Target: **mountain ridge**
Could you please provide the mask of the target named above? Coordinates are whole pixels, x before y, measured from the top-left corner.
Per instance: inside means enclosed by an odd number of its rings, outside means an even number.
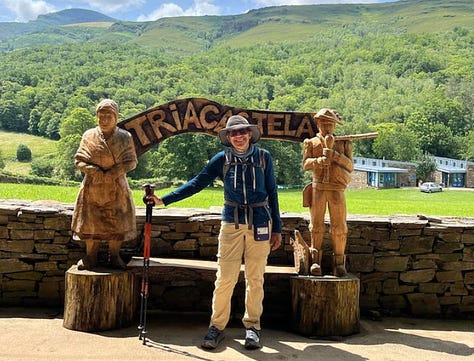
[[[53,13],[39,16],[37,20],[26,23],[0,23],[0,52],[24,47],[71,42],[111,41],[136,43],[143,46],[162,49],[171,53],[186,54],[204,51],[223,44],[239,47],[272,41],[297,41],[307,38],[327,29],[352,26],[357,31],[358,23],[371,24],[374,32],[408,33],[449,31],[456,27],[472,28],[474,23],[474,2],[467,0],[402,0],[397,2],[366,4],[300,5],[274,6],[251,10],[245,14],[231,15],[169,17],[147,22],[124,21],[115,19],[94,11],[81,9],[68,9]]]

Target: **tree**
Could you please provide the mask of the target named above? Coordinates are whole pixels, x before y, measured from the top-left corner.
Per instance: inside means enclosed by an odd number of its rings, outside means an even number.
[[[474,130],[471,130],[465,137],[461,138],[462,150],[460,153],[462,159],[473,161],[474,159]]]
[[[438,122],[431,122],[427,116],[420,112],[413,112],[406,121],[407,128],[413,132],[417,137],[420,150],[437,156],[452,157],[456,156],[459,152],[456,140],[454,135],[450,128],[443,124]]]
[[[79,180],[82,178],[80,173],[76,169],[74,163],[74,157],[77,150],[79,146],[82,136],[77,134],[71,134],[63,138],[57,143],[58,149],[58,153],[55,162],[54,170],[53,174],[57,177],[61,179],[70,180]]]
[[[188,180],[195,176],[206,164],[211,157],[221,148],[216,138],[213,139],[206,135],[196,134],[184,134],[179,136],[175,136],[162,142],[157,150],[152,156],[152,163],[154,166],[153,172],[155,177],[166,177],[171,180]]]
[[[378,137],[374,140],[372,148],[376,157],[382,159],[386,159],[404,161],[411,161],[417,159],[419,156],[418,144],[416,135],[412,131],[401,124],[393,123],[379,123],[375,127],[379,134]]]
[[[423,182],[429,179],[433,174],[436,170],[436,163],[433,159],[432,156],[427,153],[424,153],[420,158],[418,161],[418,165],[416,171],[416,175],[417,179]]]
[[[54,166],[54,155],[52,154],[50,155],[34,159],[31,163],[31,173],[37,176],[49,178],[53,176]]]
[[[258,142],[260,147],[266,149],[271,153],[273,160],[275,173],[277,184],[291,186],[299,186],[303,184],[304,173],[301,165],[302,159],[302,144],[293,142],[284,142],[272,140],[262,140]]]
[[[79,146],[83,133],[88,129],[93,128],[96,124],[94,116],[86,108],[76,108],[71,113],[62,123],[59,130],[59,133],[61,137],[57,144],[58,148],[57,156],[55,161],[54,174],[61,179],[80,180],[81,176],[75,169],[74,160],[74,156]]]
[[[30,162],[32,158],[32,154],[30,148],[27,146],[23,144],[20,144],[17,148],[16,157],[19,162]]]
[[[68,117],[63,120],[59,129],[59,134],[61,138],[65,138],[69,135],[81,135],[87,130],[96,126],[95,118],[88,109],[82,108],[75,108]]]

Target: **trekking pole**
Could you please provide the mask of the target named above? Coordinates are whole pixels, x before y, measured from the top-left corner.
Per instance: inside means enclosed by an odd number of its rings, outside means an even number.
[[[148,184],[148,183],[141,186],[145,189],[145,194],[142,201],[146,204],[146,215],[144,229],[143,258],[143,268],[141,290],[140,323],[138,327],[139,333],[139,340],[143,340],[143,344],[146,345],[146,338],[147,304],[149,292],[149,282],[148,275],[150,260],[151,234],[152,226],[152,209],[155,204],[153,200],[148,197],[154,194],[154,185]]]

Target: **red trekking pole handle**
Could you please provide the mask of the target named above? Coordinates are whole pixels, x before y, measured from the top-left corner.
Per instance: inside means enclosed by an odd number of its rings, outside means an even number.
[[[145,190],[145,194],[143,197],[143,201],[146,206],[146,213],[144,233],[144,259],[149,259],[150,255],[152,223],[152,210],[155,204],[155,203],[151,197],[154,193],[155,186],[147,183],[142,186]]]

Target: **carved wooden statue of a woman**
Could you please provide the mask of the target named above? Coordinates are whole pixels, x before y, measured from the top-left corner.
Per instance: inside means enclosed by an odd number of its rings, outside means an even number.
[[[72,229],[75,237],[86,242],[86,256],[77,262],[78,269],[93,269],[97,264],[97,258],[100,247],[100,242],[107,242],[109,249],[109,264],[111,268],[125,269],[126,265],[119,255],[122,242],[136,237],[136,230],[135,209],[131,192],[127,179],[125,175],[137,166],[137,158],[132,137],[130,133],[116,126],[119,115],[118,103],[110,99],[104,99],[97,105],[96,112],[98,126],[85,132],[82,137],[80,145],[75,156],[75,166],[85,175],[77,198],[72,221]]]

